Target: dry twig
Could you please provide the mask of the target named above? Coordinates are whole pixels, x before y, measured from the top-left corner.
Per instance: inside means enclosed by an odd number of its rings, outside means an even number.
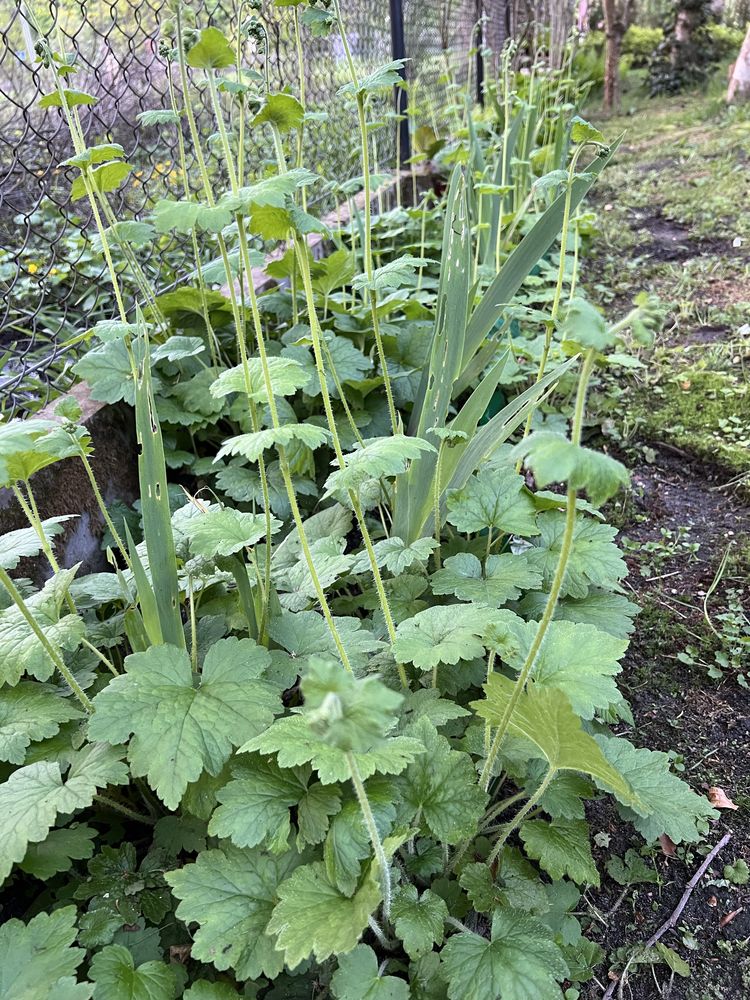
[[[676,925],[694,890],[716,856],[724,848],[731,838],[731,833],[727,832],[708,854],[699,868],[691,879],[673,912],[665,922],[637,949],[635,949],[618,980],[613,980],[603,995],[602,1000],[611,1000],[619,983],[622,986],[630,964],[636,955],[646,951],[659,941],[664,934]]]

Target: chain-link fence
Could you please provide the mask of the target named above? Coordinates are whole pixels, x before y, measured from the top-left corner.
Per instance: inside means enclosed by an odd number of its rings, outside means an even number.
[[[65,387],[80,335],[112,310],[104,264],[86,236],[91,222],[87,200],[70,201],[70,187],[76,171],[57,166],[73,152],[65,121],[60,111],[38,109],[39,96],[53,89],[51,73],[36,60],[34,23],[58,24],[55,46],[77,54],[75,88],[95,95],[97,103],[80,114],[87,142],[120,142],[133,169],[127,184],[111,199],[118,218],[144,216],[157,198],[183,195],[176,132],[140,128],[136,117],[141,111],[169,106],[168,64],[159,51],[159,22],[166,9],[163,0],[60,0],[45,7],[30,0],[0,0],[0,398],[5,415],[47,397],[50,386]],[[422,100],[437,131],[443,124],[451,86],[468,82],[481,88],[483,47],[501,36],[506,0],[389,0],[354,0],[345,4],[348,41],[359,71],[366,73],[396,55],[405,55],[416,108]],[[349,126],[339,89],[347,80],[343,46],[336,33],[321,37],[304,33],[305,96],[307,109],[325,113],[306,132],[304,162],[321,174],[341,181],[360,174],[355,128]],[[298,64],[288,9],[266,1],[262,14],[268,33],[268,67],[273,87],[298,91]],[[187,245],[165,239],[149,248],[141,266],[159,290],[190,272]],[[397,147],[395,118],[384,115],[384,125],[374,135],[379,166],[393,166]],[[223,27],[237,18],[234,0],[206,0],[198,21]],[[261,166],[271,151],[258,144],[250,150],[250,168]],[[214,129],[208,106],[195,108],[206,138]],[[381,111],[389,110],[391,98],[385,97]]]

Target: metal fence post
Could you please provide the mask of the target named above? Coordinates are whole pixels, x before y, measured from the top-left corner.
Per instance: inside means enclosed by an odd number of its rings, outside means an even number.
[[[410,133],[407,112],[408,103],[407,94],[403,87],[398,86],[394,87],[394,102],[397,115],[402,116],[402,120],[398,124],[400,143],[399,141],[400,154],[396,169],[401,169],[404,162],[408,161],[411,155],[410,144]],[[402,0],[389,0],[392,60],[406,59],[403,8]],[[399,73],[406,81],[406,71],[404,66]]]
[[[483,56],[484,38],[484,25],[483,21],[484,9],[483,0],[476,0],[476,100],[482,107],[484,104],[484,60]]]

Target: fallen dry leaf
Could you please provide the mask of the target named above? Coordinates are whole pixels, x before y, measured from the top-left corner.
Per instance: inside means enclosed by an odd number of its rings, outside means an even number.
[[[663,833],[659,838],[660,843],[663,854],[668,857],[674,856],[676,853],[676,846],[669,836]]]
[[[708,906],[714,908],[718,905],[718,901],[716,896],[714,895],[713,895],[708,899],[707,904]]]
[[[729,798],[721,787],[713,786],[708,789],[708,798],[712,806],[718,809],[723,809],[738,810],[739,807]]]
[[[723,928],[727,925],[739,914],[743,911],[743,907],[738,907],[740,908],[734,910],[727,914],[721,919],[719,924],[720,928]]]

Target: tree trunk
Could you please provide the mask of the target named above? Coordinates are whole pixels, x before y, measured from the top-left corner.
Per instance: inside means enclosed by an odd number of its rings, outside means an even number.
[[[605,25],[605,59],[603,103],[605,110],[611,110],[617,107],[619,102],[619,64],[622,40],[624,33],[624,26],[618,9],[616,0],[603,0],[603,9]]]
[[[561,69],[563,62],[567,38],[572,26],[573,12],[570,0],[549,0],[549,23],[550,27],[549,44],[549,61],[551,69]]]
[[[738,99],[750,99],[750,24],[749,26],[737,59],[731,70],[726,102],[730,103]]]

